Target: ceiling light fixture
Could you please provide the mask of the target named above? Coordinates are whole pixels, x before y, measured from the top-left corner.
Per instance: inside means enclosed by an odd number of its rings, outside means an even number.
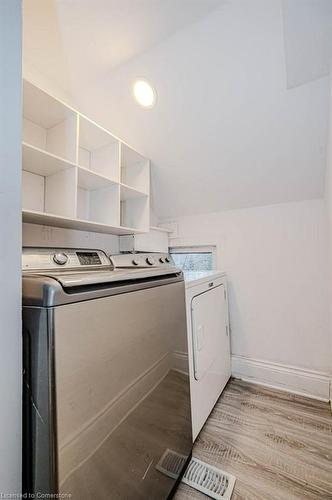
[[[156,101],[156,92],[152,86],[145,80],[141,79],[137,79],[133,86],[133,93],[136,100],[140,105],[146,108],[150,108],[153,107]]]

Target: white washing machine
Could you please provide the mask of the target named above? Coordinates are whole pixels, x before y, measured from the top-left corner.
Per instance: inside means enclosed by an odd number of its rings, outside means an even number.
[[[189,366],[190,370],[191,406],[192,415],[193,440],[195,440],[221,394],[231,375],[230,341],[226,274],[219,271],[201,271],[197,272],[184,272],[186,291]]]

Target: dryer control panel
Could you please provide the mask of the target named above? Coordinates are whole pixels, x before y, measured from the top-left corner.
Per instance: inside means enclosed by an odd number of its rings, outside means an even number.
[[[140,268],[165,267],[174,267],[174,262],[169,254],[161,253],[122,253],[124,254],[110,255],[110,259],[115,268],[131,268],[135,267]]]

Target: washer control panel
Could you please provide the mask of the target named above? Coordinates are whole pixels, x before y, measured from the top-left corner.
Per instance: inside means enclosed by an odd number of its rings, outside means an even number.
[[[22,259],[22,269],[25,271],[30,271],[58,269],[76,269],[92,267],[99,268],[111,267],[111,263],[108,257],[103,251],[99,250],[72,249],[42,248],[23,248]]]
[[[76,254],[81,265],[87,266],[93,265],[93,266],[102,264],[100,256],[98,252],[91,252],[79,251],[81,252],[76,252]]]
[[[64,265],[66,264],[68,260],[68,256],[66,253],[62,252],[60,253],[55,253],[53,256],[53,260],[56,264],[60,265]]]
[[[135,267],[139,268],[168,267],[175,267],[172,259],[169,254],[159,253],[122,253],[124,254],[110,255],[110,259],[112,263],[115,268],[128,268]]]

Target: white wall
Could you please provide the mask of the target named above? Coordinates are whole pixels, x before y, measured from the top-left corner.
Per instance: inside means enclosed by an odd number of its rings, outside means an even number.
[[[53,227],[30,224],[25,223],[23,226],[23,235],[22,233],[23,246],[48,247],[78,248],[95,249],[103,250],[108,254],[115,254],[119,252],[119,236],[113,235],[73,230]]]
[[[21,250],[21,123],[21,0],[1,0],[0,5],[0,147],[0,357],[0,399],[1,403],[0,420],[0,494],[20,492],[21,480],[21,361],[21,274],[20,270]]]
[[[330,363],[330,369],[331,387],[332,385],[332,79],[330,75],[330,113],[327,155],[327,163],[325,199],[325,203],[328,231],[328,266],[329,288],[329,301],[330,323],[330,336],[331,340]],[[332,407],[332,400],[331,405]]]
[[[244,357],[285,364],[326,373],[329,368],[329,343],[327,289],[327,238],[323,200],[308,201],[192,216],[187,216],[172,220],[178,223],[178,235],[170,240],[172,245],[216,244],[218,249],[218,267],[227,271],[229,282],[230,313],[232,337],[232,353]]]

